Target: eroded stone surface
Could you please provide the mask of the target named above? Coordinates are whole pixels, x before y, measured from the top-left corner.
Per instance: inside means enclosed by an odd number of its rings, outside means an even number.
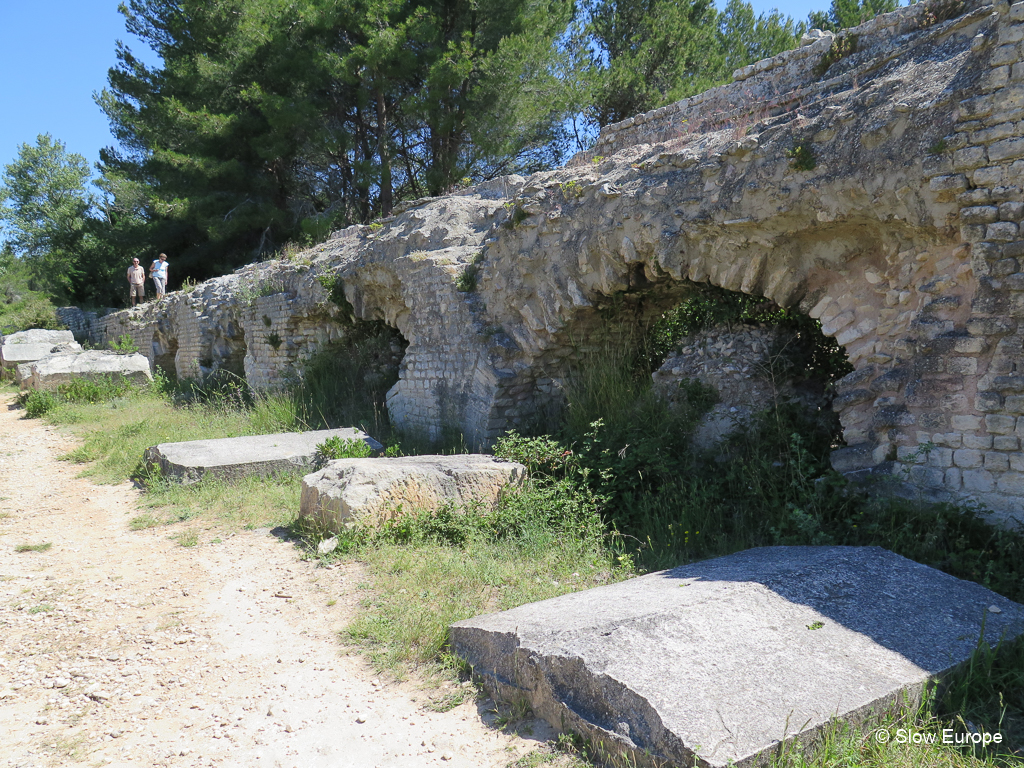
[[[376,526],[405,512],[434,510],[449,502],[461,507],[479,505],[484,509],[492,509],[505,487],[520,485],[525,477],[525,467],[519,463],[496,460],[493,456],[474,454],[457,454],[445,456],[420,456],[372,459],[342,459],[329,462],[326,468],[303,478],[299,519],[312,521],[325,530],[339,530],[344,527],[358,525]]]
[[[152,381],[150,362],[145,356],[138,353],[127,355],[98,350],[87,350],[79,353],[50,355],[31,363],[22,364],[18,368],[18,375],[22,389],[51,390],[76,378],[112,380],[127,380],[135,384],[145,384]]]
[[[59,344],[74,342],[74,337],[71,331],[63,330],[30,329],[0,336],[0,343],[4,346],[16,344],[46,344],[52,347]]]
[[[148,464],[159,468],[163,475],[188,484],[196,482],[206,476],[230,480],[256,475],[267,475],[309,466],[313,461],[317,446],[330,438],[364,441],[372,451],[383,451],[381,444],[358,429],[344,428],[339,429],[191,441],[162,444],[148,448],[145,453],[145,459]]]
[[[986,639],[992,644],[1024,633],[1024,607],[985,589],[875,547],[772,547],[752,550],[459,622],[451,628],[452,649],[510,701],[526,696],[535,711],[556,727],[581,732],[614,753],[626,753],[640,765],[691,765],[695,757],[705,766],[754,765],[787,737],[807,740],[834,717],[858,723],[874,709],[904,695],[913,702],[928,681],[966,660],[975,648],[984,621]]]
[[[76,354],[82,350],[81,346],[72,341],[55,345],[50,343],[31,343],[5,344],[0,350],[3,368],[8,370],[17,369],[22,365],[36,361],[53,354]]]

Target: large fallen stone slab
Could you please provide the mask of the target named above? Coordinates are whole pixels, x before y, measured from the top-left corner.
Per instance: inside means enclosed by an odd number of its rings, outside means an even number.
[[[79,354],[83,349],[77,342],[71,341],[55,345],[50,343],[36,343],[6,344],[0,347],[0,362],[5,370],[15,370],[22,365],[33,362],[55,354]]]
[[[207,476],[228,480],[233,480],[248,476],[267,475],[312,465],[318,445],[333,437],[363,441],[374,451],[384,450],[382,445],[359,430],[350,428],[192,441],[162,444],[148,448],[143,456],[148,465],[159,468],[163,475],[187,484],[194,483]]]
[[[432,511],[448,503],[464,506],[476,503],[492,510],[504,488],[522,484],[526,471],[523,465],[480,454],[458,454],[443,456],[418,456],[372,459],[341,459],[329,462],[324,469],[303,478],[299,519],[313,522],[324,530],[334,530],[357,525],[376,526],[405,512],[416,510]]]
[[[0,336],[0,344],[4,346],[20,344],[46,344],[52,347],[59,344],[75,342],[73,333],[69,330],[30,329]]]
[[[52,390],[75,379],[128,381],[140,385],[153,381],[149,359],[139,353],[126,355],[100,350],[87,350],[79,353],[50,355],[31,363],[22,364],[18,368],[18,375],[22,389]]]
[[[764,764],[783,739],[808,742],[835,717],[860,725],[873,712],[905,696],[912,702],[929,682],[969,658],[983,630],[989,644],[1024,634],[1024,607],[985,589],[876,547],[771,547],[751,550],[463,621],[451,626],[451,645],[496,694],[511,700],[527,699],[536,713],[557,728],[576,731],[640,765],[750,766]]]

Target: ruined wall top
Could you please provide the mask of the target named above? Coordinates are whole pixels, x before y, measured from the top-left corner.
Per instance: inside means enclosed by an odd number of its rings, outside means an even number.
[[[689,135],[697,136],[725,127],[743,127],[814,102],[824,95],[847,89],[891,61],[937,38],[951,33],[993,13],[999,7],[1007,7],[1006,0],[994,5],[980,0],[933,0],[907,6],[836,33],[813,30],[802,39],[799,47],[741,68],[733,72],[733,82],[715,87],[685,99],[602,128],[594,146],[570,159],[568,166],[576,165],[613,154],[629,146],[661,143]]]

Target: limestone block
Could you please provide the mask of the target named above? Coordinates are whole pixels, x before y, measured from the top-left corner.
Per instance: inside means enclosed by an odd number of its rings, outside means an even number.
[[[64,343],[73,343],[75,339],[71,331],[67,330],[31,329],[1,336],[0,343],[5,346],[9,344],[47,344],[53,346]]]
[[[332,438],[362,441],[373,451],[383,451],[383,446],[360,430],[351,428],[342,428],[298,433],[284,433],[159,444],[146,449],[144,457],[148,465],[158,467],[163,475],[186,484],[192,484],[208,476],[226,480],[234,480],[245,477],[267,475],[309,466],[313,461],[318,445]]]
[[[62,384],[77,378],[99,380],[125,380],[140,385],[149,383],[152,379],[150,362],[144,355],[137,353],[125,355],[99,350],[89,350],[76,354],[59,354],[43,358],[30,364],[28,370],[21,380],[21,389],[53,390]]]
[[[989,644],[1024,633],[1024,607],[983,588],[877,548],[829,547],[767,547],[747,551],[458,622],[451,627],[452,650],[471,665],[493,695],[526,702],[556,729],[570,729],[601,745],[610,763],[636,766],[697,765],[713,768],[768,765],[779,751],[796,752],[794,745],[780,746],[779,739],[812,742],[830,722],[860,727],[866,714],[889,707],[895,699],[918,700],[925,685],[970,658],[983,631]],[[935,620],[936,605],[942,605],[942,620]]]
[[[462,507],[478,503],[485,510],[494,508],[503,489],[520,486],[525,478],[525,467],[519,463],[496,460],[493,456],[477,454],[460,454],[447,456],[419,456],[372,459],[343,459],[330,462],[326,468],[303,478],[299,517],[331,530],[354,526],[376,526],[405,512],[434,510],[449,503]]]
[[[65,342],[57,344],[49,343],[5,343],[0,349],[0,362],[5,370],[19,369],[24,364],[31,363],[53,354],[74,354],[81,351],[82,347],[72,340],[71,342]],[[16,382],[21,380],[16,376]]]

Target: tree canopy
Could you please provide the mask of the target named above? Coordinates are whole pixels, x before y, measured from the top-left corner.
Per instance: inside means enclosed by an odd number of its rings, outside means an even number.
[[[117,145],[103,149],[94,188],[85,162],[51,139],[15,164],[59,168],[70,192],[64,209],[52,201],[41,219],[15,182],[28,171],[9,168],[7,220],[20,217],[10,249],[56,279],[52,289],[98,303],[120,302],[119,260],[170,253],[176,278],[204,279],[278,252],[287,241],[317,242],[339,227],[388,215],[399,200],[443,194],[467,182],[555,167],[603,126],[727,81],[733,69],[794,46],[806,27],[777,12],[757,15],[745,0],[731,0],[722,12],[709,0],[472,0],[128,0],[121,7],[129,31],[157,54],[160,63],[149,67],[120,42],[106,88],[95,97],[109,119]]]

